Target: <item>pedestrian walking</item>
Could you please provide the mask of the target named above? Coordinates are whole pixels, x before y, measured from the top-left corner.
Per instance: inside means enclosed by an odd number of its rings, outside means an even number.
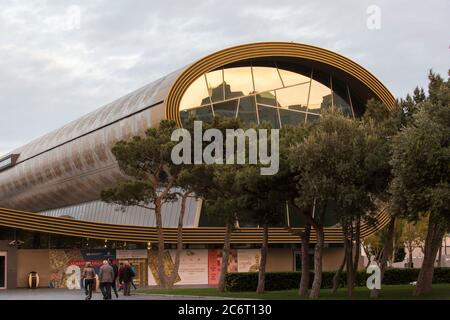
[[[136,286],[134,282],[134,278],[136,274],[136,269],[134,265],[130,262],[130,267],[133,273],[132,279],[131,280],[131,284],[134,288],[134,290],[137,290]]]
[[[131,267],[129,262],[128,261],[124,263],[123,277],[124,289],[124,296],[130,296],[130,291],[133,278],[135,275],[135,274]]]
[[[118,271],[118,267],[111,258],[107,260],[109,261],[108,262],[113,269],[114,274],[114,278],[111,287],[114,292],[117,299],[119,297],[116,284],[117,286]]]
[[[105,300],[110,300],[111,298],[111,289],[112,283],[114,279],[114,271],[112,267],[109,264],[107,260],[103,260],[103,264],[100,268],[99,275],[100,288],[102,292],[104,301]]]
[[[118,273],[119,286],[119,290],[117,291],[120,291],[124,289],[123,276],[124,268],[124,264],[121,262],[119,266]]]
[[[82,278],[84,281],[85,290],[86,300],[91,300],[93,288],[95,287],[95,279],[96,275],[95,270],[92,266],[91,262],[87,262],[82,274]]]

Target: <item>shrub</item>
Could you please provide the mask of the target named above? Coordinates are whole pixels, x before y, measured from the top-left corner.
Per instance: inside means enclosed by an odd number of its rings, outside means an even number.
[[[267,272],[266,277],[265,291],[298,289],[300,278],[300,272]],[[228,273],[226,276],[226,291],[255,291],[257,286],[258,278],[258,273]],[[408,284],[418,279],[419,269],[386,269],[383,281],[383,285],[391,285]],[[435,268],[433,280],[433,283],[450,283],[450,268]],[[323,272],[322,279],[322,288],[332,288],[332,282],[335,272]],[[356,286],[365,286],[369,275],[364,271],[357,272],[356,282]],[[339,282],[341,287],[346,285],[346,273],[342,272]],[[314,274],[310,272],[310,281],[312,282]]]

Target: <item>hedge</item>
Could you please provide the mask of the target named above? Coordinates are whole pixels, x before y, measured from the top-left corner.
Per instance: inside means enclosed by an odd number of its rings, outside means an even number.
[[[266,277],[265,290],[269,291],[295,289],[299,287],[300,272],[267,272]],[[226,291],[255,291],[257,286],[258,278],[258,273],[228,273],[226,276]],[[408,284],[417,280],[420,269],[406,269],[386,269],[384,277],[383,284],[388,285]],[[450,283],[450,268],[435,268],[434,272],[433,283]],[[322,279],[322,288],[332,288],[332,282],[335,272],[323,272]],[[368,275],[364,270],[357,273],[356,286],[365,286]],[[346,279],[346,273],[342,272],[340,279],[340,285],[345,287]],[[312,282],[314,275],[311,271],[310,276],[310,281]]]

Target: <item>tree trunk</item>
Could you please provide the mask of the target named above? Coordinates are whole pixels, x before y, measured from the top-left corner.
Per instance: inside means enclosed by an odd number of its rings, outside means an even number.
[[[310,242],[311,224],[306,222],[305,228],[301,235],[301,276],[299,288],[299,295],[302,297],[308,297],[309,281],[309,272],[310,274],[309,265],[309,246]]]
[[[226,232],[224,242],[222,260],[221,270],[219,279],[218,292],[224,293],[223,292],[225,291],[225,287],[226,283],[225,283],[228,266],[229,257],[230,249],[230,245],[232,226],[230,221],[227,221],[226,226]]]
[[[157,233],[158,241],[157,268],[158,274],[160,281],[160,286],[163,288],[167,288],[167,277],[164,268],[164,264],[165,244],[162,226],[161,205],[161,200],[157,199],[155,202],[155,217]]]
[[[439,246],[438,253],[438,265],[437,265],[440,269],[442,266],[442,239],[441,241],[441,245]]]
[[[413,246],[411,245],[408,246],[409,254],[409,259],[408,263],[409,261],[408,266],[409,268],[413,268]]]
[[[353,297],[354,280],[354,274],[353,253],[353,242],[352,240],[353,232],[348,230],[348,228],[345,228],[345,238],[344,240],[346,244],[345,246],[346,248],[346,261],[347,289],[348,295],[349,297]]]
[[[353,240],[350,244],[351,248],[350,255],[351,258],[353,255],[353,260],[351,280],[352,280],[348,285],[348,291],[349,297],[353,297],[354,290],[355,284],[356,286],[357,275],[359,264],[360,255],[361,255],[360,249],[361,245],[360,232],[360,218],[358,218],[356,222],[356,225],[354,231],[351,235],[351,238],[354,239],[354,247],[353,244]],[[353,227],[352,230],[353,232]],[[354,254],[353,252],[354,249]]]
[[[432,282],[434,270],[434,265],[436,258],[437,253],[442,243],[442,239],[445,233],[445,229],[442,225],[441,221],[432,212],[430,215],[427,234],[425,242],[424,255],[423,262],[418,278],[415,293],[416,296],[430,292],[432,288]]]
[[[366,245],[363,245],[363,249],[366,255],[367,259],[368,260],[366,265],[365,267],[366,269],[370,266],[371,262],[371,255],[370,251]]]
[[[354,254],[353,263],[354,263],[353,268],[355,275],[355,281],[356,279],[356,274],[358,270],[360,257],[361,255],[361,246],[360,227],[360,218],[358,218],[358,220],[356,222],[356,226],[354,234],[355,244],[354,250],[355,250]]]
[[[331,292],[334,295],[339,287],[340,278],[343,270],[346,264],[347,256],[347,243],[344,239],[344,253],[343,258],[341,264],[333,277],[332,283],[333,281],[333,286]]]
[[[263,236],[263,242],[261,248],[261,256],[259,268],[258,283],[257,290],[255,291],[259,294],[260,294],[264,293],[265,287],[266,264],[267,259],[268,245],[268,239],[269,229],[268,224],[264,225]]]
[[[395,222],[396,220],[395,216],[391,216],[385,241],[382,251],[380,261],[380,282],[382,283],[384,277],[384,273],[387,265],[387,262],[389,258],[392,254],[393,248],[393,242],[395,227]],[[371,298],[378,298],[379,296],[379,289],[372,289],[370,295]]]
[[[170,276],[169,277],[167,285],[168,288],[173,288],[175,282],[178,274],[180,262],[180,257],[183,246],[183,240],[182,235],[183,229],[183,224],[185,213],[186,202],[188,195],[189,197],[190,192],[182,193],[181,200],[181,204],[178,223],[177,234],[177,246],[174,266]]]
[[[310,299],[318,299],[320,291],[322,280],[322,259],[323,253],[324,237],[323,226],[319,225],[316,229],[317,238],[317,242],[315,246],[314,259],[314,278],[310,295]]]

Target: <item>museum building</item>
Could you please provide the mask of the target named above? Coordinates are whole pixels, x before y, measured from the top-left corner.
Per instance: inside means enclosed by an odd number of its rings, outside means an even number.
[[[359,117],[364,113],[366,102],[374,97],[390,109],[394,107],[395,99],[386,87],[368,71],[356,63],[334,52],[305,44],[281,42],[260,42],[232,47],[211,54],[102,107],[5,155],[0,157],[0,288],[27,287],[29,272],[37,272],[40,276],[40,287],[65,287],[67,266],[82,266],[87,260],[96,263],[107,257],[133,261],[138,270],[137,281],[140,286],[156,284],[152,243],[156,242],[155,218],[151,212],[139,207],[124,207],[100,201],[100,191],[113,186],[127,178],[120,170],[110,148],[117,142],[144,134],[148,128],[156,126],[164,119],[175,120],[181,128],[192,118],[209,121],[216,115],[239,118],[245,123],[269,122],[273,128],[317,120],[325,110],[336,109],[348,117]],[[224,240],[225,228],[211,220],[203,211],[203,201],[192,196],[187,202],[183,232],[184,250],[177,284],[215,285],[220,268],[221,246]],[[302,229],[303,224],[295,210],[285,205],[285,221],[270,229],[267,271],[291,271],[300,269],[300,239],[292,230]],[[229,271],[236,272],[256,271],[259,257],[258,249],[262,239],[262,230],[256,226],[241,226],[232,233],[233,251]],[[342,251],[341,230],[333,218],[326,222],[325,235],[324,270],[334,270],[340,262]],[[163,204],[164,237],[169,246],[175,248],[180,202]],[[380,204],[376,225],[362,225],[362,235],[366,236],[387,225],[388,215]],[[173,260],[174,251],[169,249],[168,264]]]

